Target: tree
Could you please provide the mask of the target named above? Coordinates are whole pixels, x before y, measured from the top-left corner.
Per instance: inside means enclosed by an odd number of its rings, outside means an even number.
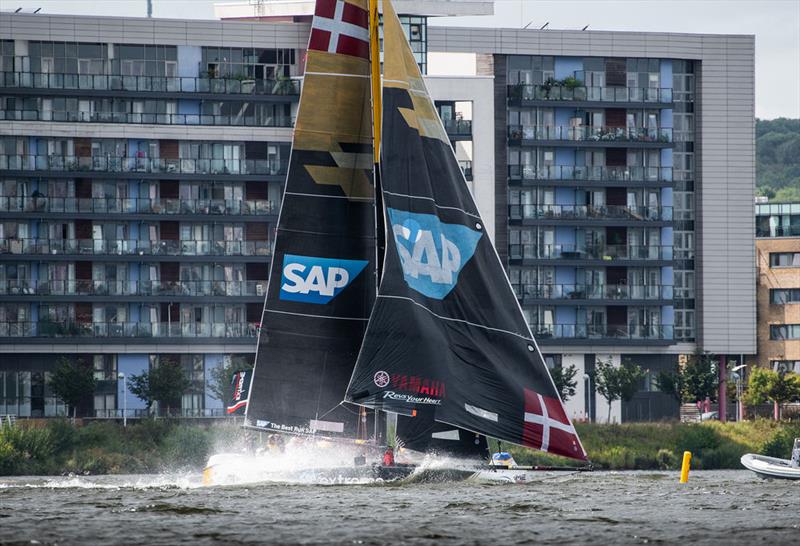
[[[183,393],[190,388],[191,383],[180,365],[169,359],[164,359],[155,366],[139,375],[131,375],[129,382],[129,391],[145,402],[149,411],[154,402],[158,402],[166,407],[168,415],[172,404],[179,400]]]
[[[550,370],[551,376],[562,401],[566,402],[570,398],[575,395],[576,391],[577,381],[574,380],[577,370],[573,364],[565,368],[561,366],[557,366]]]
[[[646,373],[638,365],[625,360],[620,367],[614,367],[610,358],[606,361],[598,361],[596,368],[596,391],[608,401],[608,422],[611,422],[611,403],[618,400],[630,401],[638,390],[639,384]]]
[[[75,419],[78,404],[87,397],[91,396],[94,392],[96,384],[93,373],[93,369],[81,359],[73,359],[63,356],[57,360],[57,365],[50,378],[49,385],[54,394],[66,404],[68,408],[72,408],[72,418]]]
[[[684,384],[684,388],[685,400],[695,402],[704,400],[708,398],[715,401],[718,390],[717,362],[710,355],[697,351],[687,362],[684,366],[682,372]]]
[[[781,406],[786,402],[800,398],[800,376],[782,369],[775,371],[764,368],[755,368],[750,374],[747,389],[744,396],[744,401],[749,405],[756,405],[764,403],[769,400],[773,402],[773,415],[775,420],[779,420],[781,416]]]
[[[232,402],[233,394],[233,387],[231,383],[231,379],[234,374],[241,371],[248,371],[253,369],[252,361],[248,361],[238,360],[231,358],[228,362],[221,366],[216,367],[211,370],[209,379],[207,383],[209,394],[214,398],[223,402],[223,405],[228,406]]]
[[[659,390],[666,394],[671,396],[680,403],[684,401],[686,395],[685,379],[682,368],[678,367],[674,370],[670,371],[659,371],[656,380],[657,385]]]

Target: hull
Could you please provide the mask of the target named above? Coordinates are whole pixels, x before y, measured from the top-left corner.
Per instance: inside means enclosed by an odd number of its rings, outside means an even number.
[[[759,477],[773,479],[781,479],[800,480],[800,468],[791,466],[789,460],[770,457],[754,454],[747,454],[741,457],[741,462],[744,467],[756,473]]]

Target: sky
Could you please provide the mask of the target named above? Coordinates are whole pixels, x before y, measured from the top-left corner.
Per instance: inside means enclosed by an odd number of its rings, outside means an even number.
[[[800,0],[495,0],[495,16],[444,18],[431,21],[431,25],[512,27],[518,28],[530,23],[530,28],[537,28],[549,22],[550,29],[579,29],[588,24],[590,30],[614,30],[744,34],[754,34],[756,38],[756,116],[763,119],[781,117],[800,118]],[[0,10],[23,8],[27,13],[42,7],[41,13],[62,13],[88,15],[146,16],[146,0],[0,0]],[[214,19],[213,0],[153,0],[153,17]]]

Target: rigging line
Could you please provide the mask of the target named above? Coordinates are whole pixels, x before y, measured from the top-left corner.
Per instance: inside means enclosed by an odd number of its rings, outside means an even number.
[[[506,334],[514,336],[529,342],[533,340],[518,333],[517,333],[472,322],[466,320],[443,316],[436,313],[427,307],[411,298],[384,294],[379,294],[377,298],[385,298],[403,300],[408,301],[420,307],[428,312],[432,315],[442,320],[457,322],[462,323],[479,328]]]
[[[347,237],[351,239],[366,240],[370,240],[375,239],[375,235],[360,236],[345,234],[336,233],[330,232],[326,232],[285,228],[276,228],[276,232],[284,232],[301,234],[310,235],[316,235],[329,237],[333,236],[340,237],[338,236]]]
[[[340,317],[319,315],[302,313],[283,311],[265,308],[265,312],[307,317],[314,318],[340,320],[364,321],[368,321],[368,318],[354,317]]]
[[[397,193],[384,190],[383,189],[383,193],[393,196],[398,197],[414,199],[419,199],[432,201],[435,207],[445,209],[455,210],[472,217],[482,221],[481,217],[478,214],[472,213],[458,207],[440,205],[436,202],[434,198],[429,197],[425,196],[418,196],[406,194]]]
[[[374,202],[374,198],[366,197],[355,197],[341,196],[320,194],[316,194],[297,192],[291,192],[287,191],[286,194],[296,196],[318,198],[345,199],[351,201]]]
[[[341,73],[323,72],[311,71],[307,71],[303,73],[306,75],[328,76],[347,77],[362,78],[369,79],[371,75],[353,74]]]

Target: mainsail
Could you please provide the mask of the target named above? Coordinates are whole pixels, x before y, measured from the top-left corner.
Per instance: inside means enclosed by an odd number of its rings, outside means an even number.
[[[309,42],[304,80],[295,127],[290,163],[278,225],[246,417],[246,426],[281,432],[335,436],[355,438],[360,420],[358,408],[340,405],[358,353],[375,296],[376,277],[375,220],[370,92],[369,42],[367,0],[317,0]]]
[[[387,231],[385,262],[378,294],[345,401],[410,416],[433,409],[434,420],[513,443],[578,459],[587,457],[560,399],[473,200],[390,1],[384,0],[384,75],[381,156],[381,187]]]

